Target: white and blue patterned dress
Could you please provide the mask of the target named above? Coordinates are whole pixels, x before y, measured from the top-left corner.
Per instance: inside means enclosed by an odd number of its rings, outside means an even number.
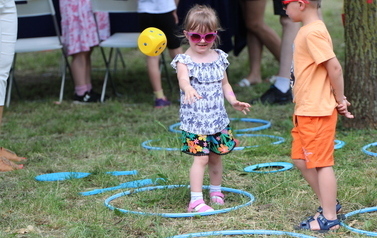
[[[177,69],[177,62],[187,65],[191,85],[198,93],[202,98],[191,104],[184,104],[184,92],[180,90],[180,99],[181,103],[180,108],[180,120],[181,122],[180,129],[192,133],[200,135],[212,135],[221,131],[226,128],[230,121],[227,114],[224,104],[224,98],[222,85],[222,81],[226,69],[229,65],[229,61],[227,60],[228,54],[219,49],[215,49],[219,56],[217,60],[209,63],[199,63],[193,62],[190,56],[185,54],[180,54],[175,57],[170,65],[175,69]]]

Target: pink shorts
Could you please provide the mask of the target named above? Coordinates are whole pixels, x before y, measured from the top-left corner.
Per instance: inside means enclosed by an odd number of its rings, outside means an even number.
[[[334,158],[333,154],[334,150],[334,143],[337,119],[337,112],[335,109],[331,116],[312,117],[310,116],[300,116],[294,115],[294,127],[291,132],[292,138],[293,136],[291,158],[294,159],[305,159],[307,169],[322,167],[334,166]]]

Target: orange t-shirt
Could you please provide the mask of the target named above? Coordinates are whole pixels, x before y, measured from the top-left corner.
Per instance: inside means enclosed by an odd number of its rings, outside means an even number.
[[[331,87],[329,76],[326,69],[322,63],[336,56],[333,51],[332,40],[323,21],[319,20],[301,27],[294,41],[294,51],[293,58],[295,81],[293,88],[293,92],[295,107],[294,115],[305,116],[327,116],[332,115],[333,111],[337,104]]]

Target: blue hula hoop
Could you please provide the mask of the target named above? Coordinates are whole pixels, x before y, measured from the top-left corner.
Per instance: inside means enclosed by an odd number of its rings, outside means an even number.
[[[373,146],[377,146],[377,142],[373,142],[375,143],[371,143],[367,145],[365,145],[362,149],[362,150],[365,154],[377,157],[377,153],[369,151],[368,150],[369,147]]]
[[[249,122],[256,123],[260,123],[264,124],[261,126],[249,128],[232,130],[235,132],[242,132],[257,131],[266,129],[270,127],[271,127],[271,122],[266,120],[250,118],[230,118],[231,121],[236,121]],[[175,128],[180,126],[181,122],[170,125],[169,128],[170,131],[176,133],[181,133],[181,130],[179,130],[175,129]]]
[[[235,136],[241,137],[239,136],[254,137],[267,137],[275,139],[277,139],[276,141],[269,143],[275,145],[277,144],[280,144],[286,141],[285,140],[283,137],[281,137],[272,135],[260,134],[236,134]],[[242,150],[247,148],[258,147],[261,145],[254,145],[252,146],[247,146],[239,147],[235,147],[234,150]]]
[[[337,144],[334,145],[334,149],[338,149],[342,148],[345,144],[345,142],[340,140],[335,140],[333,141]]]
[[[186,217],[203,216],[212,215],[229,212],[252,204],[255,199],[253,195],[245,191],[230,188],[222,187],[221,190],[223,191],[235,193],[243,195],[249,198],[249,201],[243,204],[236,206],[208,212],[184,213],[157,213],[141,212],[128,210],[114,207],[109,203],[113,200],[118,198],[122,196],[128,195],[145,191],[150,191],[158,189],[172,189],[181,187],[185,187],[190,188],[186,185],[168,185],[166,186],[161,186],[147,187],[136,189],[132,191],[127,191],[120,193],[114,195],[106,199],[104,203],[109,209],[114,210],[116,209],[121,212],[125,213],[129,213],[143,215],[154,215],[171,218],[179,218]],[[203,186],[204,189],[209,189],[209,186]]]
[[[276,141],[269,143],[272,144],[280,144],[286,141],[285,140],[283,137],[281,137],[272,135],[260,134],[237,134],[235,136],[257,137],[267,137],[275,139],[277,139]],[[151,150],[160,150],[173,151],[177,151],[181,149],[179,148],[161,147],[151,146],[147,144],[150,144],[151,142],[158,141],[160,140],[148,140],[143,142],[142,142],[141,146],[146,149]],[[252,146],[246,146],[240,147],[236,147],[232,150],[238,151],[236,150],[241,150],[254,147],[258,147],[261,145],[254,145]]]
[[[373,232],[357,229],[352,227],[348,225],[343,222],[340,224],[351,231],[361,234],[369,236],[377,236],[377,232]],[[366,208],[358,210],[348,213],[345,215],[346,217],[347,218],[351,216],[356,214],[360,214],[364,213],[373,212],[377,211],[377,207],[368,207],[370,208]]]
[[[71,179],[78,179],[86,177],[90,175],[92,173],[80,172],[58,172],[56,173],[51,173],[39,175],[35,177],[35,180],[40,181],[59,181]],[[130,171],[116,171],[104,172],[107,174],[114,175],[112,176],[129,175],[135,175],[139,172],[137,170],[134,170]]]
[[[266,230],[225,230],[221,231],[216,231],[204,232],[187,234],[181,235],[177,235],[169,238],[179,238],[200,237],[211,236],[224,235],[283,235],[287,236],[286,235],[294,237],[309,238],[315,238],[315,237],[298,233],[282,231]]]
[[[293,164],[285,162],[272,162],[268,163],[265,163],[257,164],[243,168],[245,172],[264,173],[269,173],[280,172],[288,170],[292,168],[293,166]],[[283,167],[283,168],[275,170],[267,171],[259,171],[256,169],[263,168],[265,167]]]
[[[178,148],[172,148],[166,147],[168,148],[163,147],[159,147],[151,146],[147,145],[154,141],[160,141],[158,140],[148,140],[143,142],[141,143],[143,144],[141,144],[143,148],[150,150],[161,150],[172,151],[176,151],[180,149]]]

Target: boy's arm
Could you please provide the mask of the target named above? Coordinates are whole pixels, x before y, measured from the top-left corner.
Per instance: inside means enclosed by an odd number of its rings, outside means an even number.
[[[323,63],[327,70],[330,80],[331,85],[333,90],[334,96],[338,105],[337,106],[338,113],[345,116],[348,118],[353,118],[353,116],[349,111],[348,113],[347,107],[351,105],[350,104],[346,99],[344,95],[344,82],[342,68],[337,58],[335,57],[334,57]]]
[[[342,68],[337,58],[335,57],[334,57],[323,63],[327,70],[330,80],[330,81],[337,104],[341,104],[344,99],[344,85]]]

